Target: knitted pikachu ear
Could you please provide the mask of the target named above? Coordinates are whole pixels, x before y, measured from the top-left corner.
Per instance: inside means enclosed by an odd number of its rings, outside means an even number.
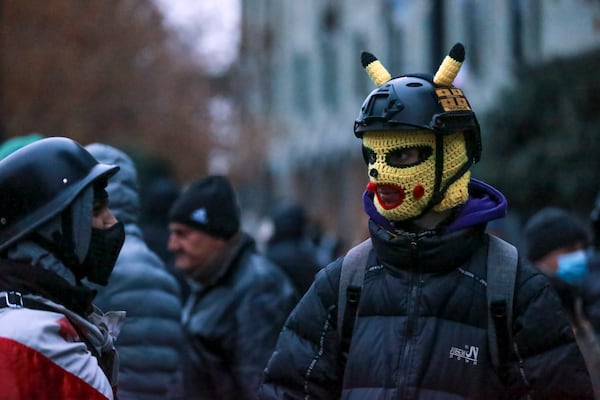
[[[361,63],[367,72],[371,79],[378,87],[387,82],[391,79],[391,75],[378,59],[372,54],[368,52],[362,52],[361,57]]]
[[[451,86],[459,71],[465,58],[465,51],[464,46],[460,43],[456,43],[452,48],[449,53],[444,59],[435,75],[433,79],[434,84],[441,86]]]

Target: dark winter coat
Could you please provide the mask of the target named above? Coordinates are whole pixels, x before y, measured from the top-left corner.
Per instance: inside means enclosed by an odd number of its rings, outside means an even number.
[[[119,400],[183,399],[183,379],[182,354],[183,331],[181,320],[182,307],[179,286],[176,280],[166,269],[162,261],[145,243],[138,225],[140,199],[139,199],[137,175],[133,161],[122,152],[109,146],[94,144],[86,147],[101,162],[118,165],[122,168],[110,181],[107,188],[111,208],[117,219],[125,225],[126,238],[107,286],[92,285],[99,291],[94,302],[102,311],[123,310],[127,313],[117,344],[121,365],[119,377]]]
[[[298,238],[290,236],[280,236],[272,239],[267,245],[265,255],[285,272],[292,281],[298,293],[302,295],[306,292],[314,280],[315,275],[321,268],[318,264],[315,247],[306,239],[302,237]]]
[[[319,266],[317,249],[309,239],[306,233],[307,222],[304,208],[299,204],[291,202],[284,202],[276,206],[271,217],[273,225],[273,234],[266,244],[265,255],[276,264],[281,267],[290,278],[300,296],[304,294],[314,280],[315,275],[325,264]]]
[[[583,355],[590,373],[595,394],[595,399],[600,400],[600,343],[597,332],[591,323],[584,307],[585,305],[583,300],[581,287],[573,285],[562,280],[555,276],[546,275],[560,298],[571,323],[576,340]],[[585,281],[589,281],[596,277],[592,272]]]
[[[597,250],[592,252],[589,261],[589,267],[588,276],[582,284],[581,292],[584,304],[583,305],[585,312],[593,326],[596,332],[600,332],[600,254]]]
[[[507,390],[493,368],[488,352],[486,282],[485,257],[478,257],[478,250],[487,245],[485,222],[504,213],[504,197],[492,188],[475,180],[470,187],[471,197],[450,224],[438,230],[416,234],[398,231],[394,234],[381,226],[386,223],[366,206],[371,219],[369,226],[374,249],[370,257],[347,363],[344,371],[337,330],[337,302],[341,260],[332,263],[319,273],[313,286],[292,313],[286,324],[266,371],[260,394],[261,399],[483,399],[517,398],[530,390],[532,399],[593,399],[590,378],[559,300],[546,278],[529,266],[519,265],[515,290],[512,331],[517,352],[509,356]]]
[[[298,299],[292,283],[278,267],[256,252],[254,240],[243,232],[230,240],[223,266],[210,282],[202,286],[192,283],[192,291],[184,308],[183,321],[190,344],[189,356],[191,365],[188,398],[195,399],[228,400],[232,399],[241,400],[254,398],[267,362],[273,350],[279,333],[288,315]]]

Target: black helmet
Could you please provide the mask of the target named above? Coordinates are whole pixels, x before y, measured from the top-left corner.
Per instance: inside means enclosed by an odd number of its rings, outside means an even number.
[[[2,192],[0,199],[0,251],[4,251],[9,246],[67,208],[84,189],[99,179],[107,179],[119,170],[118,166],[101,164],[77,142],[65,137],[52,137],[39,140],[16,151],[0,161],[0,185]]]
[[[441,87],[434,84],[432,75],[422,74],[416,74],[396,77],[372,91],[363,102],[359,115],[354,124],[354,134],[360,139],[366,131],[394,131],[410,129],[426,129],[442,135],[464,131],[469,157],[474,163],[479,161],[481,150],[480,128],[476,118],[461,90],[454,87]]]

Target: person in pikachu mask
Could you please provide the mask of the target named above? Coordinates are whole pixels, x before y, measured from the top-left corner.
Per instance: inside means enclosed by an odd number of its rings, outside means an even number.
[[[366,97],[354,125],[355,137],[360,138],[369,181],[363,196],[364,209],[369,218],[370,238],[321,270],[305,296],[289,316],[265,372],[258,396],[262,399],[519,399],[593,399],[591,380],[559,300],[544,275],[519,260],[516,247],[486,232],[487,223],[506,215],[507,201],[500,191],[471,177],[470,169],[481,157],[480,126],[462,90],[452,85],[465,57],[464,47],[458,42],[444,59],[436,74],[414,74],[392,77],[375,55],[363,52],[361,62],[377,88]],[[354,270],[349,279],[345,271]]]

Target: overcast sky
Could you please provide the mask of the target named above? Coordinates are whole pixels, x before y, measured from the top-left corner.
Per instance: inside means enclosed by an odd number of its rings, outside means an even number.
[[[168,21],[181,32],[185,40],[191,43],[201,57],[209,57],[214,60],[213,71],[218,72],[230,64],[236,58],[239,39],[239,26],[241,9],[240,0],[153,0],[163,10]]]

